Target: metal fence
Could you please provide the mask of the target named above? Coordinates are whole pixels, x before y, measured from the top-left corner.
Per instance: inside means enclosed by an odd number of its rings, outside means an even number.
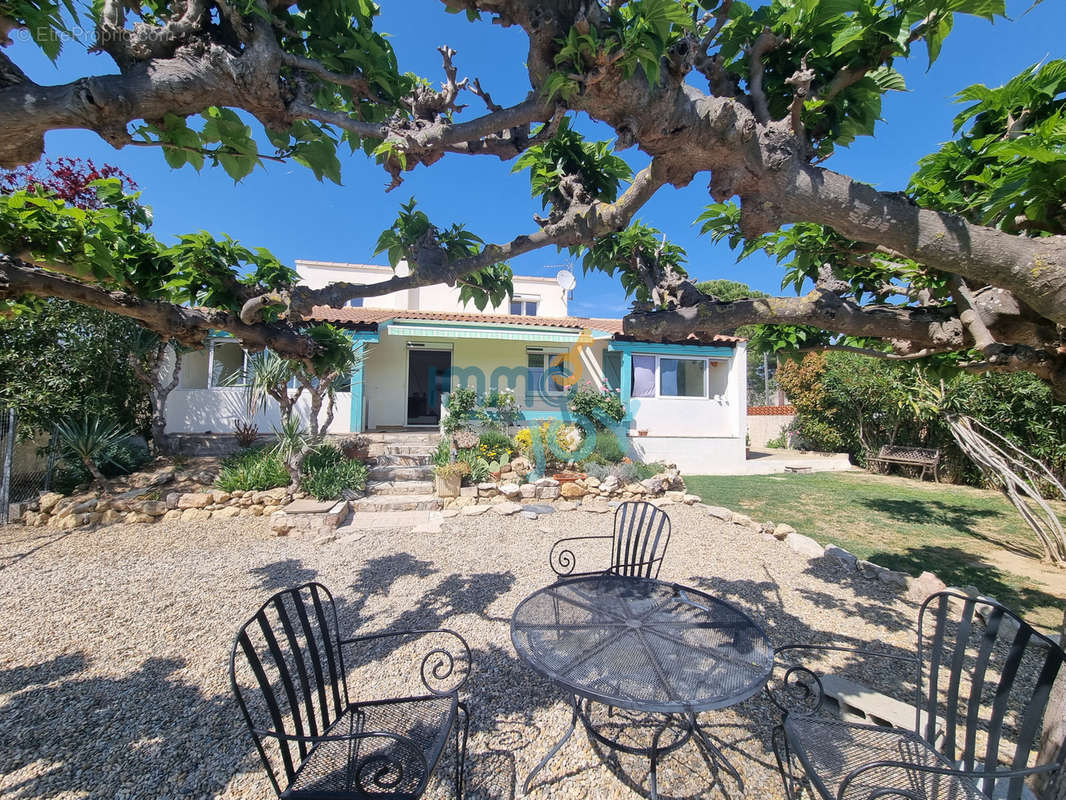
[[[18,419],[15,409],[0,409],[0,525],[16,521],[11,513],[11,504],[28,502],[36,497],[39,492],[49,490],[54,472],[57,453],[57,438],[54,434],[26,438],[19,442]]]

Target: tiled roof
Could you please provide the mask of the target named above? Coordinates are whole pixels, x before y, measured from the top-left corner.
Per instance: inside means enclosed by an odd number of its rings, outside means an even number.
[[[339,308],[315,306],[310,317],[313,321],[376,327],[377,323],[395,319],[515,325],[521,326],[583,329],[587,328],[606,332],[617,336],[623,333],[622,319],[604,318],[591,318],[570,316],[555,318],[551,317],[453,312],[419,311],[347,307]],[[736,343],[744,340],[734,336],[716,335],[710,341],[725,343]],[[688,336],[694,343],[702,340],[695,336]]]

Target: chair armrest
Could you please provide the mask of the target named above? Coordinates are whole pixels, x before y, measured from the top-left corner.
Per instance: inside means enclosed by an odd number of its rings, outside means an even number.
[[[574,569],[576,565],[577,559],[571,547],[571,543],[582,541],[613,540],[613,536],[598,535],[600,536],[588,536],[570,537],[559,539],[553,544],[549,556],[549,565],[558,577],[568,577],[576,575],[595,574],[601,573],[605,570],[594,570],[586,572],[575,573]]]
[[[904,773],[921,773],[979,780],[991,777],[997,780],[1022,777],[1055,771],[1060,766],[1054,763],[1016,770],[968,771],[946,766],[942,767],[891,760],[881,760],[864,764],[850,771],[843,779],[837,793],[837,800],[843,800],[847,795],[848,789],[852,783],[867,773],[876,770],[898,770]],[[911,800],[925,800],[925,795],[910,790],[886,786],[871,786],[867,800],[876,800],[887,797],[902,797]]]
[[[873,657],[899,662],[910,663],[917,669],[919,663],[916,656],[902,656],[866,649],[832,645],[804,644],[791,644],[776,648],[774,654],[774,671],[780,666],[787,666],[781,681],[781,688],[776,692],[768,683],[766,688],[769,699],[784,713],[816,713],[821,707],[825,698],[824,688],[818,675],[812,669],[801,664],[786,665],[778,662],[780,654],[791,651],[800,650],[819,652],[841,652]],[[791,702],[795,707],[788,707]]]
[[[469,678],[472,667],[472,651],[465,638],[453,630],[442,628],[435,629],[409,629],[385,631],[338,640],[339,646],[371,642],[394,637],[415,637],[435,634],[448,636],[454,639],[451,649],[440,646],[434,647],[423,656],[420,668],[420,677],[423,684],[430,693],[437,696],[454,695],[463,687]],[[458,673],[458,681],[454,685],[444,684],[454,673]]]

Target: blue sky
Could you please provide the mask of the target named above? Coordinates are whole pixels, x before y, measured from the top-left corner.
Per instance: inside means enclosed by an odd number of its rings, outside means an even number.
[[[448,156],[429,169],[418,168],[391,194],[384,194],[387,175],[362,155],[342,158],[344,186],[317,182],[310,171],[296,165],[267,164],[236,186],[222,169],[171,170],[156,149],[128,147],[118,152],[91,133],[62,130],[48,135],[45,154],[80,156],[120,166],[140,184],[144,201],[155,210],[155,234],[165,240],[178,233],[204,229],[216,234],[225,232],[251,246],[265,246],[289,264],[296,258],[385,264],[384,256],[371,257],[378,234],[392,223],[400,203],[414,195],[433,221],[442,225],[461,221],[487,241],[501,242],[536,228],[531,216],[541,208],[530,196],[526,173],[511,174],[511,165],[490,157]],[[951,136],[951,120],[960,108],[950,102],[953,93],[974,82],[997,86],[1033,62],[1065,55],[1061,38],[1066,16],[1061,0],[1047,0],[1026,13],[1032,0],[1007,0],[1012,19],[989,23],[959,16],[938,62],[928,71],[923,47],[909,63],[897,62],[910,91],[888,95],[877,135],[842,149],[825,165],[887,190],[903,189],[918,160]],[[446,43],[456,49],[460,76],[478,77],[497,102],[506,105],[522,100],[529,89],[523,64],[527,44],[522,32],[443,13],[440,0],[380,0],[383,10],[377,29],[391,33],[401,67],[436,81],[443,77],[437,46]],[[659,228],[689,252],[689,272],[699,279],[724,278],[744,281],[763,291],[780,293],[781,270],[771,260],[756,256],[738,264],[727,246],[710,244],[691,224],[708,201],[706,174],[684,189],[663,188],[640,213],[640,219]],[[60,83],[83,75],[115,72],[107,56],[86,54],[84,46],[70,42],[56,68],[30,44],[20,41],[6,52],[38,83]],[[570,313],[599,316],[623,315],[628,303],[617,281],[599,274],[583,276],[578,268],[578,284]],[[570,256],[548,249],[522,256],[511,264],[518,273],[553,275]],[[581,129],[597,138],[611,138],[609,129],[586,123]],[[643,165],[644,158],[634,150],[623,153],[636,169]],[[481,113],[480,99],[469,95],[470,112]]]

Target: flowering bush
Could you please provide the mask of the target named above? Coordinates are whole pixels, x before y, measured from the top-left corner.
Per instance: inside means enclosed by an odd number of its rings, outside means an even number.
[[[545,421],[538,428],[540,445],[546,464],[550,466],[566,460],[565,455],[574,453],[581,447],[583,440],[583,435],[580,429],[573,425],[562,425],[549,421]],[[533,461],[537,455],[533,446],[533,434],[531,428],[526,428],[519,431],[515,436],[515,444],[520,453]],[[555,426],[554,435],[554,447],[548,444],[551,440],[553,424]],[[560,453],[565,457],[560,459]]]
[[[619,423],[625,416],[625,409],[621,400],[620,393],[617,389],[599,388],[589,381],[571,387],[568,398],[568,406],[571,411],[592,421],[597,429],[605,429],[607,419]]]
[[[505,428],[515,424],[520,414],[520,407],[513,388],[505,388],[501,390],[492,390],[486,393],[477,412],[478,416],[487,422]]]
[[[510,458],[513,451],[510,439],[504,433],[494,430],[488,430],[481,433],[478,444],[478,450],[484,459],[490,462],[506,463]]]

